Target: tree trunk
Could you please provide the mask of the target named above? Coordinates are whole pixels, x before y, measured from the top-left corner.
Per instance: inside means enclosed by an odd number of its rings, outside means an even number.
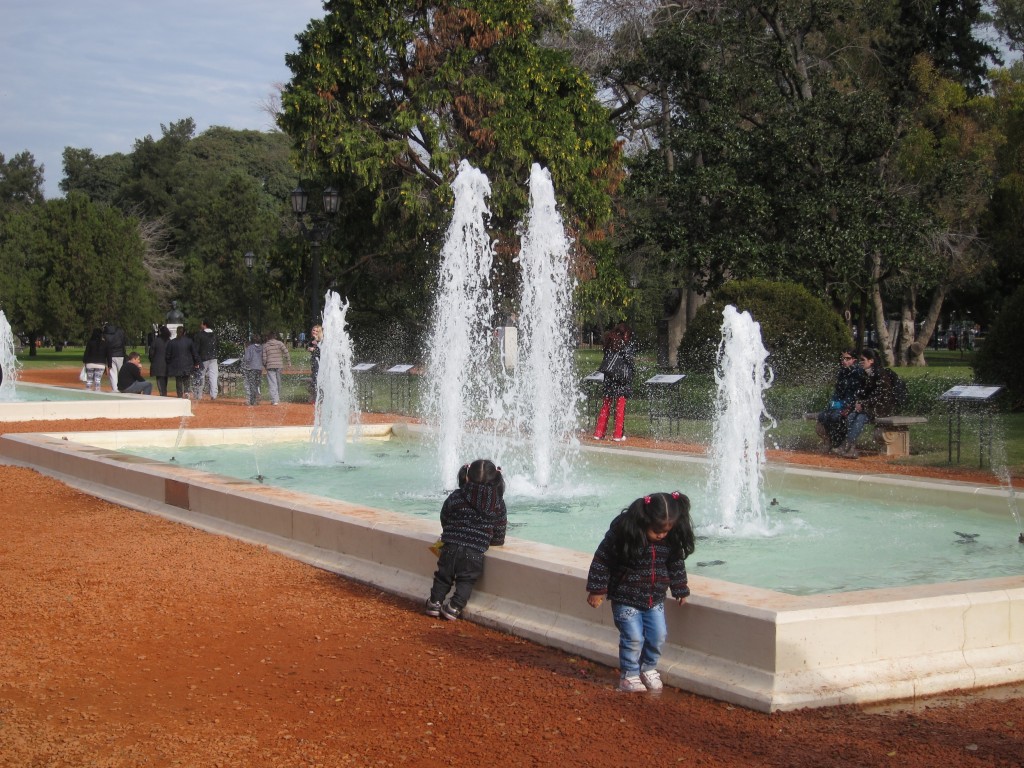
[[[905,291],[901,307],[899,337],[897,343],[897,353],[896,358],[899,365],[904,366],[909,365],[910,348],[916,341],[916,290],[911,286]]]
[[[894,358],[890,336],[886,322],[885,311],[880,282],[881,266],[881,254],[876,251],[871,258],[871,289],[875,330],[878,337],[878,350],[881,354],[886,367],[894,366]]]
[[[944,301],[945,296],[948,291],[948,285],[942,284],[935,289],[918,338],[908,348],[908,365],[917,366],[923,366],[927,364],[924,355],[928,342],[936,330]]]

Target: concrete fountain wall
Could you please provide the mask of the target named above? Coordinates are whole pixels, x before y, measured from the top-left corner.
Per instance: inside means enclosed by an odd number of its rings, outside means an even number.
[[[51,420],[104,418],[130,420],[140,418],[174,418],[192,415],[191,400],[185,398],[150,396],[109,392],[88,393],[50,385],[18,383],[16,390],[25,393],[32,392],[36,399],[0,400],[0,422],[15,422]],[[68,399],[69,394],[75,395],[77,399]]]
[[[661,668],[669,685],[763,711],[896,699],[1024,681],[1024,576],[813,596],[794,596],[691,575],[693,595],[685,607],[668,606],[669,639]],[[5,435],[0,441],[0,461],[33,467],[101,498],[219,534],[236,537],[419,602],[428,591],[435,560],[428,548],[440,531],[435,522],[229,478],[116,452],[131,445],[170,446],[309,439],[309,428]],[[612,666],[617,665],[617,634],[607,608],[592,610],[585,601],[585,581],[590,555],[511,538],[504,547],[488,552],[486,571],[465,614],[469,619]],[[1007,506],[999,491],[960,484],[916,482],[922,492],[949,497],[969,493],[971,506]],[[829,473],[787,468],[788,482],[822,483]],[[385,425],[362,438],[388,439],[391,429]],[[907,486],[906,478],[889,481],[893,487]]]

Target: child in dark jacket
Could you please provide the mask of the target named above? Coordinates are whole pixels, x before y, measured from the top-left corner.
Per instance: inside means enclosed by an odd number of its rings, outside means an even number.
[[[619,653],[620,680],[618,690],[628,692],[660,690],[663,686],[657,666],[667,634],[664,605],[667,590],[681,605],[690,594],[684,560],[694,551],[695,539],[689,514],[690,504],[688,497],[676,491],[671,493],[657,493],[637,499],[616,517],[594,555],[587,580],[588,603],[595,608],[601,605],[606,595],[611,602],[613,617],[620,634]]]
[[[460,468],[458,476],[459,488],[451,493],[443,504],[440,516],[442,528],[441,549],[430,595],[425,604],[426,615],[455,620],[459,618],[469,599],[476,582],[483,573],[483,555],[490,546],[501,546],[504,542],[507,525],[507,511],[503,500],[504,484],[500,469],[489,460],[479,459]],[[449,599],[445,601],[454,584],[454,591]]]

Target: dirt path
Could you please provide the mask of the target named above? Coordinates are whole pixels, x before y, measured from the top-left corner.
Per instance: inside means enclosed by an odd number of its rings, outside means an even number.
[[[871,712],[851,707],[765,715],[669,689],[659,697],[615,693],[615,671],[465,622],[444,623],[421,615],[418,606],[240,542],[211,535],[97,500],[29,470],[0,466],[0,765],[7,766],[610,766],[901,766],[919,768],[951,765],[1020,766],[1024,757],[1024,692],[997,699],[982,695],[928,701],[894,712]],[[241,403],[200,403],[193,426],[245,425],[253,416]],[[259,409],[270,423],[310,423],[309,405]],[[35,423],[30,429],[111,428],[110,421]]]

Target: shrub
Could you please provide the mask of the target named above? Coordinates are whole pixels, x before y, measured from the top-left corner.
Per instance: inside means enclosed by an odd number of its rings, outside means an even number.
[[[799,285],[754,279],[728,283],[720,288],[713,299],[701,307],[688,327],[679,349],[680,366],[683,370],[705,373],[713,370],[721,337],[722,312],[725,306],[731,304],[741,311],[748,311],[761,328],[762,341],[770,354],[768,363],[779,381],[816,383],[834,378],[838,353],[852,345],[851,335],[843,320],[824,302]]]
[[[1006,300],[985,338],[983,346],[974,356],[972,365],[977,381],[990,385],[1005,385],[1012,408],[1016,410],[1024,407],[1024,354],[1024,335],[1020,330],[1024,322],[1024,286],[1021,286]]]

